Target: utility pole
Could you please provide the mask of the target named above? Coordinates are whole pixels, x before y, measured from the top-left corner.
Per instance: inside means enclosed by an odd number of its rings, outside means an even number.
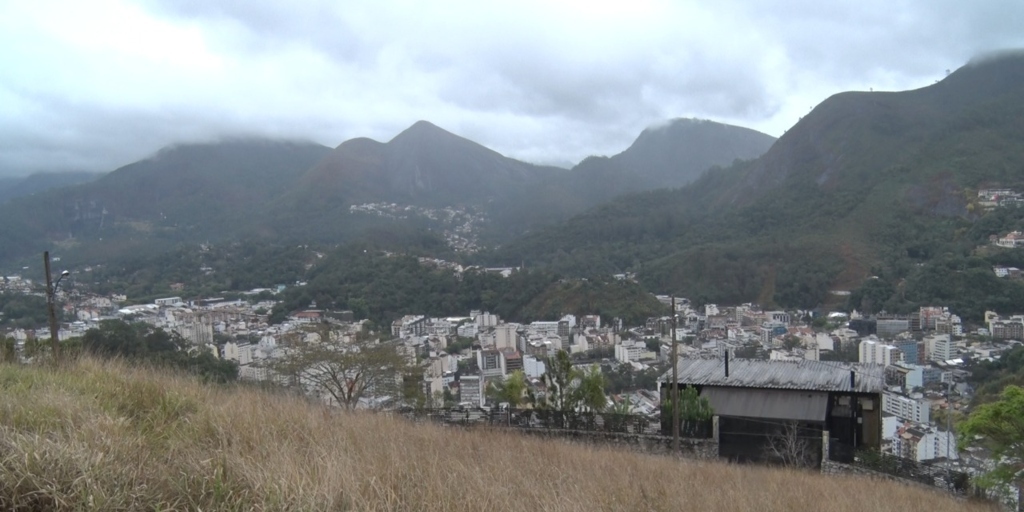
[[[52,281],[50,259],[48,251],[44,251],[43,256],[46,279],[46,296],[50,335],[51,349],[55,361],[59,359],[59,350],[58,327],[55,308],[55,289]]]
[[[673,295],[671,299],[672,316],[671,335],[672,348],[671,352],[672,372],[672,386],[670,390],[671,394],[672,408],[672,426],[673,438],[672,443],[674,453],[678,453],[679,449],[680,424],[678,372],[678,349],[676,337],[677,320],[675,295]]]
[[[951,420],[953,409],[953,405],[951,399],[951,391],[953,379],[951,373],[946,374],[947,387],[946,430],[946,461],[947,473],[946,482],[947,486],[951,491],[953,488],[952,483],[951,468],[952,460],[950,450],[950,444],[952,433],[951,424]]]

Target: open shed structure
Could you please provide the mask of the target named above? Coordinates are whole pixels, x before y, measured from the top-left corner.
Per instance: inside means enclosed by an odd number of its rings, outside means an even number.
[[[695,387],[710,403],[718,420],[719,456],[738,461],[761,461],[778,459],[781,451],[802,449],[800,456],[808,464],[820,464],[824,438],[828,440],[830,457],[836,460],[852,459],[854,451],[860,449],[879,449],[881,441],[881,395],[884,384],[884,369],[883,365],[816,361],[775,361],[715,358],[711,359],[679,359],[677,384],[680,388]],[[668,399],[672,373],[670,369],[660,380],[662,396]]]

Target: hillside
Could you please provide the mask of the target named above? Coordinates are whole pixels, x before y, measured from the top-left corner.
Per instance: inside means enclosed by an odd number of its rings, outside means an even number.
[[[22,177],[0,179],[0,203],[16,198],[27,196],[55,188],[66,187],[88,182],[100,177],[103,173],[79,172],[41,172]]]
[[[507,277],[477,269],[467,269],[461,274],[420,261],[415,257],[404,255],[385,255],[378,249],[364,244],[353,244],[327,252],[306,275],[307,286],[289,288],[280,297],[271,320],[282,320],[287,313],[304,308],[314,301],[321,308],[353,311],[357,317],[369,319],[379,325],[386,325],[402,315],[417,314],[440,317],[471,310],[489,311],[509,321],[557,320],[566,314],[600,314],[607,323],[617,316],[629,325],[641,324],[647,317],[663,314],[666,308],[635,283],[613,281],[609,279],[588,281],[561,279],[553,273],[529,269],[518,271]]]
[[[325,147],[309,143],[254,139],[239,139],[213,143],[184,145],[167,148],[146,159],[120,168],[94,181],[76,186],[51,190],[0,205],[0,240],[0,260],[39,253],[57,243],[63,249],[75,247],[80,256],[99,260],[136,251],[151,252],[181,241],[201,242],[235,236],[239,231],[258,232],[259,223],[253,222],[264,213],[266,202],[283,188],[289,188],[300,175],[328,151]]]
[[[615,197],[637,192],[680,187],[692,182],[713,167],[726,166],[737,160],[755,159],[770,149],[776,138],[750,129],[704,120],[679,118],[646,128],[627,149],[610,157],[590,156],[566,173],[555,175],[540,187],[532,187],[519,194],[512,193],[493,207],[502,223],[529,228],[568,218]]]
[[[515,235],[578,213],[596,203],[624,192],[685,184],[710,166],[759,155],[771,144],[772,138],[750,130],[705,121],[678,120],[644,131],[629,149],[610,158],[591,157],[572,170],[533,165],[515,160],[421,120],[385,143],[361,137],[343,142],[332,150],[312,143],[251,139],[171,146],[144,160],[122,167],[91,182],[38,193],[0,205],[0,262],[18,268],[43,249],[51,249],[75,260],[95,264],[113,257],[170,250],[181,244],[235,241],[254,238],[300,243],[343,243],[354,239],[387,240],[398,248],[426,236],[441,239],[470,221],[474,228],[464,244],[496,245]],[[387,203],[389,214],[353,213],[350,207]]]
[[[508,510],[672,510],[773,511],[777,510],[880,511],[930,510],[934,512],[991,510],[983,505],[957,501],[936,492],[883,481],[713,463],[699,463],[494,432],[415,425],[387,415],[345,414],[286,395],[240,386],[215,387],[150,369],[84,359],[61,368],[0,365],[0,381],[5,399],[0,405],[0,506],[5,510],[388,510],[449,511]]]
[[[830,301],[829,289],[854,289],[871,273],[890,271],[896,280],[906,277],[914,265],[947,253],[967,255],[990,234],[971,231],[982,212],[967,209],[973,192],[984,186],[1022,187],[1024,125],[1018,121],[1024,116],[1024,55],[1017,53],[972,62],[932,86],[905,92],[848,92],[828,98],[775,143],[762,157],[708,173],[681,190],[652,192],[619,199],[543,232],[522,239],[504,248],[506,259],[595,273],[636,270],[642,282],[652,290],[681,293],[711,301],[734,302],[752,301],[810,308]]]
[[[559,168],[536,166],[505,157],[481,145],[448,132],[426,121],[419,121],[384,144],[363,138],[349,140],[340,145],[305,174],[295,193],[304,199],[325,197],[347,203],[354,201],[365,202],[384,201],[425,206],[448,206],[490,201],[510,188],[528,186],[565,171]]]

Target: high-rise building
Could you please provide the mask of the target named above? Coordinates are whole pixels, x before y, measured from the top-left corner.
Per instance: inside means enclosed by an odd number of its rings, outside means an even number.
[[[463,375],[459,380],[459,386],[460,402],[476,407],[482,406],[484,403],[483,385],[484,381],[480,375]]]
[[[896,347],[871,340],[863,340],[858,347],[859,357],[859,363],[868,363],[890,365],[900,360],[900,351]]]

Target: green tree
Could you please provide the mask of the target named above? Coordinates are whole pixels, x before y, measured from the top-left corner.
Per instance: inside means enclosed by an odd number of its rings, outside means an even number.
[[[543,399],[539,401],[537,405],[542,408],[548,408],[563,412],[575,410],[577,403],[573,391],[574,382],[580,377],[580,371],[573,366],[568,352],[560,350],[552,357],[548,357],[545,366],[545,371],[541,379],[546,389]]]
[[[992,460],[996,461],[996,466],[978,481],[985,487],[1004,483],[1019,483],[1022,479],[1021,471],[1024,467],[1024,389],[1015,385],[1011,385],[1006,387],[997,401],[978,406],[959,426],[959,446],[966,447],[977,439],[992,451]]]
[[[524,372],[517,370],[508,375],[501,382],[491,382],[488,386],[487,395],[496,402],[501,403],[508,403],[510,407],[515,408],[520,406],[525,400],[528,386]]]
[[[9,337],[2,337],[0,340],[0,362],[15,362],[17,358],[16,349],[16,339]]]
[[[579,383],[574,390],[578,401],[580,405],[593,412],[601,412],[607,407],[607,398],[605,394],[606,379],[598,366],[592,366],[587,370],[581,373],[579,379]]]
[[[535,405],[540,408],[551,409],[562,412],[574,412],[581,408],[585,408],[592,411],[603,411],[607,404],[607,399],[605,395],[606,379],[598,367],[593,366],[586,371],[573,366],[568,352],[560,349],[554,356],[547,359],[542,381],[546,388],[546,392],[543,398],[539,400],[534,398]]]
[[[81,349],[99,357],[118,357],[182,369],[206,381],[222,383],[237,380],[238,368],[236,363],[221,359],[207,347],[193,346],[177,335],[141,322],[130,323],[119,320],[106,320],[101,322],[98,327],[89,329],[81,339]]]

